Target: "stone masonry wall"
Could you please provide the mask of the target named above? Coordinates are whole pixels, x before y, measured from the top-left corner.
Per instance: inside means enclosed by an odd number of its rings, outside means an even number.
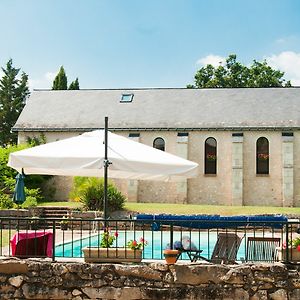
[[[178,139],[177,131],[154,131],[140,131],[139,142],[151,146],[155,138],[160,137],[165,140],[166,151],[186,158],[199,163],[199,176],[187,180],[187,184],[179,185],[173,182],[138,181],[116,180],[115,182],[119,189],[133,202],[183,203],[196,204],[234,205],[299,206],[300,200],[300,132],[295,131],[288,144],[286,139],[283,139],[281,131],[254,131],[242,130],[238,133],[243,133],[243,139],[240,143],[238,151],[232,135],[235,131],[216,131],[210,130],[196,131],[190,131],[183,150],[177,150],[181,145]],[[269,140],[270,162],[270,174],[256,174],[256,140],[261,137],[265,137]],[[217,174],[204,174],[204,143],[209,136],[217,140]],[[72,184],[72,177],[55,177],[49,182],[56,187],[55,200],[67,200]],[[78,135],[80,132],[45,132],[46,139],[49,142]],[[39,136],[38,132],[19,132],[19,142],[25,141],[27,136]],[[120,131],[116,134],[128,137],[130,131]],[[233,156],[236,160],[239,154],[240,157],[238,165],[233,164]],[[134,197],[131,195],[134,190]]]
[[[196,264],[167,265],[163,263],[147,263],[131,265],[117,264],[57,263],[53,263],[49,261],[35,260],[1,259],[0,264],[0,299],[122,299],[126,300],[135,299],[224,299],[247,299],[251,300],[266,299],[300,299],[300,271],[296,268],[291,269],[281,263],[271,264],[247,264],[230,266],[226,265]]]

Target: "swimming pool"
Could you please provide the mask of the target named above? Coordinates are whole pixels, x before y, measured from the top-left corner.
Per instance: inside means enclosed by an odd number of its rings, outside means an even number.
[[[143,252],[143,259],[163,259],[163,249],[165,249],[170,242],[170,232],[154,231],[118,231],[118,237],[112,247],[124,247],[130,239],[134,239],[139,240],[142,236],[148,243]],[[173,241],[180,241],[183,236],[188,236],[197,248],[204,251],[200,254],[206,258],[210,258],[217,240],[217,232],[192,232],[188,231],[176,232],[173,232]],[[55,249],[55,257],[83,257],[82,248],[87,247],[98,246],[101,238],[101,231],[97,234],[91,235],[89,237],[76,240],[56,246]],[[243,239],[237,255],[237,260],[240,260],[241,257],[245,257],[245,239]],[[189,259],[186,253],[182,253],[181,259]]]

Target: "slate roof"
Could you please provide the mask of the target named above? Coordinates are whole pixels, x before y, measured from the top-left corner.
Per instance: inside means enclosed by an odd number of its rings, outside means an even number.
[[[33,91],[26,105],[14,127],[14,131],[85,131],[104,127],[104,117],[109,116],[109,129],[128,130],[146,130],[159,129],[178,130],[182,129],[197,130],[216,129],[220,130],[251,129],[300,129],[300,88],[252,88],[230,89],[206,89],[154,88],[152,89],[113,89],[66,91],[39,90]],[[129,103],[120,103],[120,97],[125,93],[134,94],[133,101]]]

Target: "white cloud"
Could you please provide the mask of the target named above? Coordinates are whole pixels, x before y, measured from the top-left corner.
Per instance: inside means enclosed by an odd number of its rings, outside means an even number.
[[[291,81],[292,85],[296,86],[300,86],[300,53],[298,53],[291,51],[286,51],[282,52],[277,55],[272,55],[268,57],[264,57],[270,66],[284,72],[285,73],[284,78]]]
[[[197,61],[197,65],[198,64],[205,66],[208,64],[210,64],[214,66],[215,67],[219,66],[220,64],[224,64],[227,58],[216,55],[211,54],[206,56],[202,58],[201,58]]]
[[[50,89],[52,85],[54,79],[57,73],[58,72],[46,72],[41,78],[35,79],[29,79],[28,81],[30,90],[39,88]]]

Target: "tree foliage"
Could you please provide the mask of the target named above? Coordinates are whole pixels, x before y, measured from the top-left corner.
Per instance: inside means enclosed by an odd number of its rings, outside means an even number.
[[[53,90],[79,90],[79,81],[77,77],[70,85],[68,89],[68,81],[66,73],[63,66],[61,66],[60,69],[53,82],[52,89]]]
[[[207,65],[198,70],[195,75],[195,85],[188,84],[186,88],[248,88],[255,88],[259,87],[263,88],[272,87],[290,87],[291,83],[283,78],[284,72],[272,69],[265,60],[261,62],[254,60],[250,68],[237,61],[235,53],[226,58],[226,62],[224,65],[220,64],[219,66],[215,67],[210,64]]]
[[[18,76],[20,69],[14,68],[13,65],[12,58],[6,63],[6,68],[1,68],[4,74],[0,81],[0,146],[5,146],[11,144],[15,144],[17,141],[17,134],[11,130],[18,118],[25,104],[26,99],[29,95],[28,82],[28,77],[23,71],[19,79]]]
[[[6,147],[0,147],[0,196],[5,203],[7,197],[11,199],[14,191],[16,181],[15,180],[17,173],[17,171],[7,165],[9,159],[9,155],[14,152],[19,151],[35,145],[33,144],[21,144],[17,145],[10,145]],[[25,180],[25,189],[26,197],[32,197],[27,200],[27,205],[34,198],[37,202],[45,198],[51,197],[50,192],[45,187],[46,181],[52,176],[38,175],[26,175]],[[1,198],[0,200],[0,209],[5,207],[4,203],[1,207]]]
[[[80,89],[79,84],[78,78],[76,78],[75,81],[71,82],[70,87],[69,85],[69,90],[79,90]]]
[[[70,194],[70,198],[76,201],[82,202],[87,210],[99,210],[103,211],[104,193],[104,182],[102,178],[101,179],[92,177],[75,177],[74,182],[73,189]],[[108,187],[107,193],[108,199],[107,198],[108,211],[111,212],[123,209],[126,198],[117,188],[113,183],[109,182]]]
[[[15,182],[15,178],[17,174],[17,171],[7,165],[10,153],[28,148],[28,146],[26,145],[12,145],[14,146],[0,147],[0,190],[4,189],[8,191],[13,191],[14,186]]]
[[[64,69],[62,65],[60,68],[60,69],[53,82],[52,90],[67,90],[67,77]]]

